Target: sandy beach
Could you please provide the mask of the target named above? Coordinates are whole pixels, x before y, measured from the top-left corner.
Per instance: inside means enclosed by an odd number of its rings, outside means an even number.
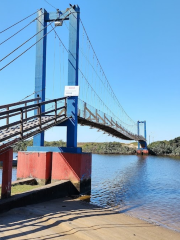
[[[31,205],[24,207],[13,209],[0,215],[0,240],[19,239],[23,240],[27,239],[31,240],[40,239],[48,240],[52,239],[75,240],[86,239],[88,240],[93,239],[114,240],[118,239],[127,240],[135,239],[158,240],[180,240],[180,233],[131,217],[124,214],[105,209],[100,208],[83,201],[76,199],[66,198],[62,198],[42,203]]]

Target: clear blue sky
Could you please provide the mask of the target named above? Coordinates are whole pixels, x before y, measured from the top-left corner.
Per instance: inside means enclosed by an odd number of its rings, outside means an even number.
[[[79,0],[70,4],[78,4],[81,9],[81,18],[85,26],[94,48],[109,80],[121,104],[130,117],[134,120],[147,120],[147,136],[151,135],[151,140],[168,140],[180,136],[180,126],[179,128],[180,116],[179,106],[180,100],[180,17],[179,11],[180,7],[180,0],[153,0],[149,1],[139,0],[128,0],[124,1],[120,0],[109,1],[95,0],[88,1]],[[17,101],[34,92],[35,48],[33,48],[8,67],[0,72],[1,91],[0,98],[0,104]],[[29,1],[17,0],[0,1],[0,31],[25,17],[40,8],[44,8],[50,12],[55,10],[43,0],[33,0]],[[55,52],[57,57],[57,41],[52,34],[48,39],[47,82],[47,97],[51,98],[59,95],[54,89],[61,88],[58,84],[59,79],[58,72],[58,63],[56,62],[54,67],[53,57]],[[24,34],[20,34],[5,44],[0,46],[0,59],[6,54],[35,33],[36,29],[35,23],[33,23]],[[78,142],[87,141],[118,141],[118,139],[113,138],[85,127],[79,127],[78,138]],[[56,140],[61,139],[65,140],[65,130],[57,127],[46,132],[46,140]],[[69,5],[70,1],[48,0],[53,5],[61,10],[65,10]],[[0,35],[0,42],[14,32],[10,30],[6,33]],[[67,47],[68,45],[68,39],[65,35],[60,33]],[[17,54],[13,54],[9,59],[11,59]],[[1,68],[6,61],[0,64]]]

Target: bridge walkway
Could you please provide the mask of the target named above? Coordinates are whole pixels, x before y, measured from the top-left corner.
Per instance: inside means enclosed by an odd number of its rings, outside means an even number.
[[[40,98],[33,99],[22,102],[14,103],[6,105],[0,106],[0,109],[4,109],[0,113],[0,120],[5,121],[3,126],[1,123],[0,130],[0,152],[10,147],[19,141],[25,140],[54,126],[60,125],[65,121],[69,119],[67,116],[67,99],[68,98],[64,97],[39,103]],[[126,140],[145,141],[145,138],[143,136],[137,135],[129,131],[124,127],[120,121],[111,117],[99,110],[94,108],[86,103],[79,100],[80,104],[78,110],[78,123],[84,126],[89,126],[92,128],[96,128],[103,131],[108,134],[112,136]],[[36,101],[38,103],[27,105],[27,103]],[[16,107],[12,109],[9,107]],[[20,107],[19,105],[25,105]],[[49,104],[51,106],[49,109]],[[45,111],[45,107],[47,108]]]

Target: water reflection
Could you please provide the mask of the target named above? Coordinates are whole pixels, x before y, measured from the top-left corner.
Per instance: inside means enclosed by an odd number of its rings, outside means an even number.
[[[12,170],[12,181],[16,181],[17,177],[17,168],[13,167]],[[0,166],[0,184],[2,184],[2,169]]]
[[[12,169],[12,181],[15,181],[17,178],[17,170],[14,166]],[[3,169],[2,168],[3,162],[0,161],[0,184],[2,184],[2,171]],[[16,159],[17,157],[18,152],[17,154],[17,152],[13,152],[13,159]]]
[[[117,156],[93,155],[92,190],[91,202],[106,207],[110,207],[118,211],[127,213],[134,216],[162,224],[180,231],[180,187],[179,189],[180,184],[179,173],[177,169],[180,167],[180,162],[169,158],[162,158],[146,156]]]

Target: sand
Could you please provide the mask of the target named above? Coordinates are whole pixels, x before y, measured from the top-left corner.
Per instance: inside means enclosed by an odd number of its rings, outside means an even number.
[[[180,233],[131,217],[124,214],[115,212],[107,209],[103,209],[77,199],[66,198],[62,198],[38,204],[36,204],[14,209],[0,215],[0,240],[15,239],[26,239],[33,240],[44,239],[48,240],[52,239],[54,240],[58,239],[69,240],[79,240],[83,239],[88,240],[97,240],[101,239],[106,240],[125,240],[137,239],[148,240],[180,240]]]

